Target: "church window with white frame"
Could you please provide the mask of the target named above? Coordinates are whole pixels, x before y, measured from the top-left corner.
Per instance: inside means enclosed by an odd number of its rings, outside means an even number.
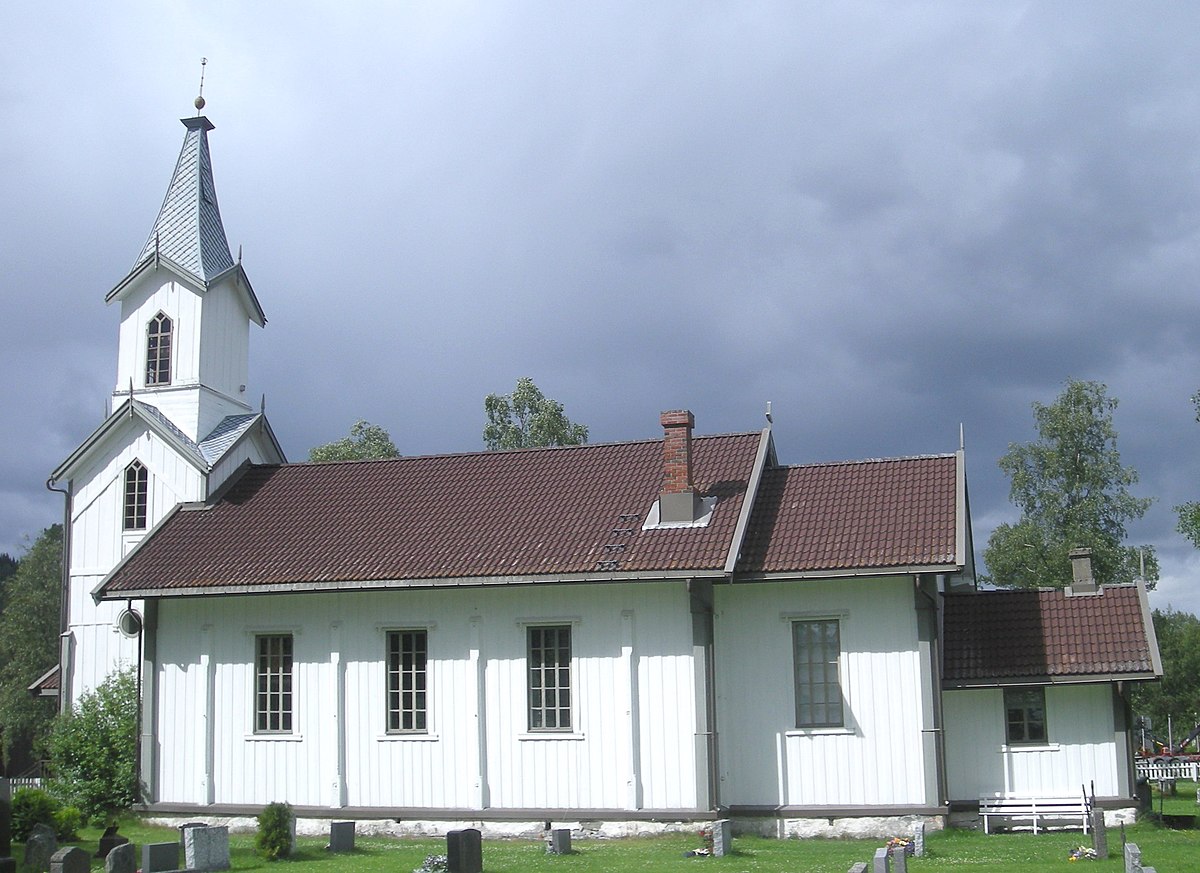
[[[527,628],[528,658],[528,725],[530,731],[570,731],[572,727],[571,707],[572,703],[571,672],[571,625],[556,625],[552,626],[531,626]]]
[[[387,732],[392,733],[425,733],[428,729],[428,709],[427,670],[428,636],[425,629],[387,631]]]
[[[147,334],[146,385],[168,385],[171,381],[171,356],[173,325],[172,320],[161,311],[149,322]]]
[[[123,530],[144,530],[147,525],[148,487],[148,470],[139,460],[135,460],[126,467],[124,476],[123,515]]]
[[[794,662],[795,708],[796,727],[801,728],[838,728],[844,726],[844,713],[842,692],[839,674],[839,662],[841,651],[839,619],[814,619],[792,621]]]
[[[293,724],[293,636],[289,634],[261,634],[256,636],[255,699],[255,733],[291,733]]]

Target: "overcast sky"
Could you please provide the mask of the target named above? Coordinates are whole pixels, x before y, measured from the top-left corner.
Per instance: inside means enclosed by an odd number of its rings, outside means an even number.
[[[1032,401],[1052,402],[1068,378],[1103,380],[1116,398],[1121,457],[1142,474],[1135,492],[1157,500],[1130,540],[1158,546],[1164,575],[1151,602],[1200,613],[1200,555],[1174,529],[1173,505],[1200,497],[1200,430],[1188,399],[1200,386],[1200,4],[1129,2],[629,3],[155,2],[6,4],[0,14],[0,271],[4,410],[0,420],[0,550],[19,554],[44,526],[61,520],[62,498],[44,489],[48,475],[102,420],[115,378],[118,311],[102,298],[132,268],[162,201],[207,56],[204,97],[223,223],[270,320],[252,335],[251,383],[290,459],[345,434],[358,417],[384,426],[405,455],[482,449],[483,397],[529,375],[599,442],[658,437],[661,409],[691,408],[700,433],[758,430],[771,400],[780,460],[795,463],[955,451],[963,425],[977,553],[997,523],[1017,518],[996,461],[1010,443],[1033,439]]]

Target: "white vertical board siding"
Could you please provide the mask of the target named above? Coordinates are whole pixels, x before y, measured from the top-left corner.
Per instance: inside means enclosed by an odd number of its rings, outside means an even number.
[[[195,697],[203,626],[210,625],[214,660],[214,796],[216,803],[264,803],[279,799],[300,805],[399,808],[477,809],[483,796],[494,809],[628,809],[639,785],[646,807],[691,809],[695,804],[690,617],[685,587],[679,583],[644,583],[635,585],[517,587],[456,590],[408,590],[165,600],[159,611],[159,732],[164,750],[159,759],[157,801],[192,803],[204,751],[195,747],[204,716]],[[560,734],[527,731],[526,627],[530,624],[572,624],[573,730]],[[428,628],[429,732],[419,735],[386,733],[386,630]],[[254,632],[294,634],[294,734],[288,738],[253,735]],[[335,795],[339,768],[337,722],[328,708],[336,703],[336,674],[329,655],[335,623],[344,677],[344,790]],[[630,773],[639,748],[643,773]],[[479,664],[471,662],[472,641],[478,640]],[[482,695],[487,711],[476,711]]]
[[[233,287],[233,281],[232,277],[217,287],[210,288],[203,297],[203,319],[198,378],[205,384],[233,398],[241,397],[240,387],[246,384],[248,370],[249,318]]]
[[[995,794],[1028,797],[1071,796],[1094,784],[1097,796],[1121,796],[1120,772],[1126,765],[1114,737],[1114,712],[1111,686],[1105,683],[1045,687],[1048,743],[1036,746],[1006,745],[1002,688],[951,690],[944,694],[947,770],[951,800],[973,800]]]
[[[935,763],[923,761],[921,671],[912,579],[894,578],[766,583],[716,587],[716,673],[722,805],[847,806],[935,805],[938,798],[925,796],[924,768]],[[845,729],[796,730],[792,640],[792,619],[839,618],[842,650],[839,669],[845,709]]]

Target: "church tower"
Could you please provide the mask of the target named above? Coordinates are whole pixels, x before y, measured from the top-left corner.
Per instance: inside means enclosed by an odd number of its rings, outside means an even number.
[[[265,325],[266,318],[240,261],[232,258],[218,206],[207,137],[214,125],[203,115],[182,119],[186,130],[183,145],[155,223],[130,272],[104,298],[121,306],[115,383],[107,419],[53,473],[49,484],[66,491],[64,612],[59,672],[60,703],[65,708],[115,670],[133,666],[139,659],[143,626],[155,620],[155,603],[96,604],[90,594],[158,522],[184,504],[205,500],[248,463],[281,463],[285,459],[264,414],[247,403],[250,327]]]

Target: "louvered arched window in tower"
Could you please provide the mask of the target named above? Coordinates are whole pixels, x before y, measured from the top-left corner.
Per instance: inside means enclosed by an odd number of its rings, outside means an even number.
[[[166,385],[171,383],[171,353],[173,324],[169,317],[160,311],[148,324],[147,346],[146,385]]]
[[[145,529],[147,522],[148,488],[148,470],[140,461],[135,460],[125,468],[124,483],[124,513],[123,530],[138,530]]]

